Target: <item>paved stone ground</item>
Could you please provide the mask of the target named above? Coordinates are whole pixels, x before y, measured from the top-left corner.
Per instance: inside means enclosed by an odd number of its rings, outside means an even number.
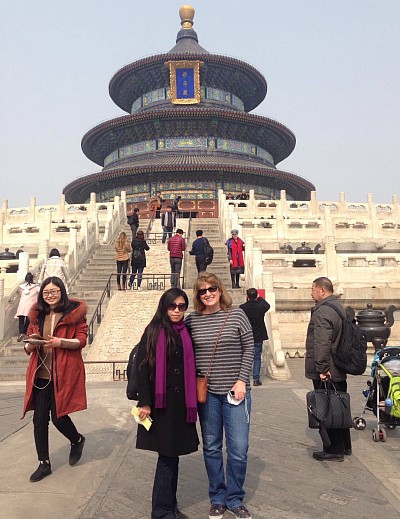
[[[264,381],[264,385],[253,391],[253,406],[248,471],[246,483],[247,497],[246,501],[254,519],[269,518],[277,519],[326,518],[365,518],[379,515],[389,517],[398,517],[400,482],[398,472],[400,458],[398,430],[389,432],[387,444],[373,442],[371,434],[372,422],[368,421],[368,429],[362,432],[352,431],[354,446],[354,455],[346,458],[343,463],[319,462],[312,459],[312,451],[321,446],[318,432],[307,429],[305,406],[305,398],[308,383],[303,378],[303,360],[294,360],[289,363],[295,379],[289,382]],[[150,517],[149,507],[156,455],[136,451],[134,447],[135,435],[133,431],[120,453],[118,459],[82,514],[81,518],[146,519]],[[208,515],[207,481],[201,451],[194,455],[182,457],[180,462],[179,501],[181,509],[191,518],[202,518]],[[361,392],[368,377],[357,377],[350,382],[353,395],[353,409],[361,412],[364,401]]]
[[[284,383],[264,379],[263,387],[253,389],[252,423],[246,491],[246,501],[254,519],[356,518],[385,517],[398,517],[400,505],[400,434],[398,430],[388,432],[387,443],[372,442],[373,415],[367,419],[367,430],[352,432],[354,454],[341,463],[319,462],[312,459],[312,451],[321,447],[318,431],[308,430],[305,406],[305,395],[311,384],[303,378],[303,359],[293,359],[288,362],[294,379]],[[125,383],[88,384],[89,406],[87,411],[73,415],[78,427],[87,437],[83,460],[74,468],[69,467],[67,461],[69,449],[62,437],[51,427],[51,453],[53,474],[41,482],[31,485],[27,479],[36,466],[31,423],[11,433],[14,413],[9,412],[4,424],[4,410],[22,398],[22,386],[0,387],[0,403],[2,422],[0,429],[0,460],[2,468],[0,475],[0,505],[5,517],[12,519],[43,517],[43,509],[50,511],[53,519],[149,519],[151,494],[156,458],[156,454],[135,450],[136,427],[129,413],[131,404],[125,400]],[[181,509],[192,519],[208,518],[207,480],[201,450],[197,454],[181,457],[178,496]],[[349,382],[354,416],[360,414],[365,400],[361,393],[369,377],[353,377]],[[14,419],[14,427],[22,425]],[[227,519],[233,515],[226,513]]]

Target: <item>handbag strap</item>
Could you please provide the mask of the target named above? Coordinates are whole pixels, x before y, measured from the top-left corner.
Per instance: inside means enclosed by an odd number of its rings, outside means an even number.
[[[212,356],[210,361],[208,369],[206,375],[206,377],[208,377],[210,373],[217,346],[222,333],[226,323],[232,311],[233,310],[229,310],[228,314],[225,319],[222,325],[214,345]]]

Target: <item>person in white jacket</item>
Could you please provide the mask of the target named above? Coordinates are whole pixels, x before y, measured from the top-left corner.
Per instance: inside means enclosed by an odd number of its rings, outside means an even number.
[[[54,248],[49,252],[49,257],[44,263],[41,270],[39,278],[40,285],[46,278],[51,277],[59,277],[63,282],[67,289],[67,295],[68,293],[68,285],[70,278],[68,268],[65,263],[61,258],[59,250]]]
[[[17,340],[19,343],[26,335],[29,324],[29,319],[28,315],[31,308],[37,301],[38,295],[40,288],[34,281],[32,273],[28,272],[25,277],[25,282],[19,286],[20,294],[20,299],[16,313],[15,318],[19,320],[19,336]]]

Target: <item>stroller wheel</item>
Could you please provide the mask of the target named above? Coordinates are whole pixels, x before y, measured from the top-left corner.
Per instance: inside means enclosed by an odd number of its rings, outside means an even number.
[[[380,442],[378,441],[386,442],[386,431],[382,429],[373,429],[372,436],[374,442]]]
[[[353,425],[354,429],[359,430],[364,430],[366,426],[366,424],[365,420],[361,417],[355,417],[353,420]]]

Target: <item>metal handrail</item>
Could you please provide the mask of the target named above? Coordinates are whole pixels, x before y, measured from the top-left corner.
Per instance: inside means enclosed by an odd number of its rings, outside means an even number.
[[[121,381],[119,380],[127,381],[127,368],[128,360],[120,360],[98,361],[90,361],[84,360],[84,364],[112,364],[113,374],[113,381]],[[121,369],[123,370],[115,368],[117,364],[121,364],[125,366],[125,368]]]
[[[110,274],[109,278],[101,296],[94,312],[91,319],[88,324],[88,344],[91,344],[93,342],[94,334],[94,326],[95,320],[99,325],[101,322],[101,310],[103,302],[106,296],[110,299],[111,291],[111,280],[114,274]]]
[[[94,337],[94,324],[101,324],[102,318],[101,312],[103,303],[106,296],[110,299],[111,293],[111,283],[113,278],[117,276],[126,276],[128,280],[132,274],[128,271],[127,273],[112,273],[109,277],[92,317],[88,324],[88,344],[92,344]],[[141,273],[142,283],[145,282],[147,290],[160,290],[165,291],[171,278],[171,272],[166,273]],[[138,273],[134,273],[135,280],[131,288],[133,290],[138,290],[137,283]],[[184,286],[184,276],[179,276],[180,286]]]
[[[186,254],[184,255],[183,274],[183,280],[187,279],[188,259],[189,253],[188,255],[188,250],[186,250]],[[186,239],[186,243],[188,247],[189,244],[189,239],[191,234],[192,218],[192,213],[190,213],[189,221],[188,225],[188,229]],[[187,288],[185,284],[180,285],[184,288]]]

